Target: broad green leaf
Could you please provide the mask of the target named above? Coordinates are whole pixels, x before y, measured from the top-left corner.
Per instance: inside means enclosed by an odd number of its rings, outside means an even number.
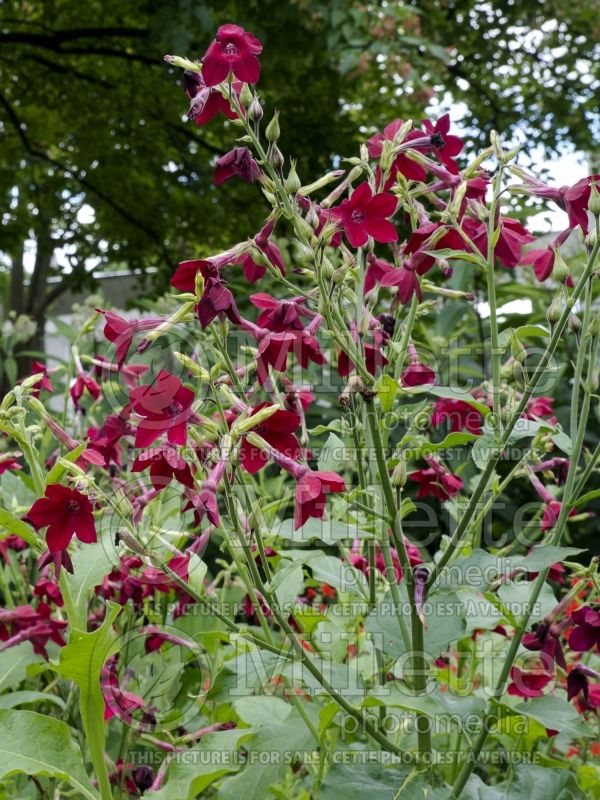
[[[270,584],[270,589],[275,593],[280,609],[291,611],[297,597],[301,594],[303,583],[303,571],[301,566],[296,563],[289,563],[287,560],[283,559],[278,571],[273,577]]]
[[[27,677],[27,666],[40,663],[42,660],[41,656],[35,656],[30,642],[24,642],[0,653],[0,692],[17,686]]]
[[[189,584],[192,589],[201,594],[205,592],[204,580],[209,566],[195,553],[191,551],[186,551],[189,558],[188,572],[189,580]]]
[[[34,712],[10,709],[0,709],[0,779],[19,773],[50,776],[69,784],[88,800],[97,800],[97,795],[85,771],[82,754],[66,723]]]
[[[396,396],[399,390],[399,384],[390,375],[382,374],[375,383],[374,388],[379,398],[382,410],[385,412],[389,412],[393,407]]]
[[[525,702],[520,702],[515,705],[507,706],[514,712],[533,719],[539,722],[546,728],[566,734],[574,738],[581,737],[595,737],[595,732],[588,727],[571,703],[560,697],[548,694],[541,697],[530,698]]]
[[[348,800],[394,800],[401,797],[405,800],[424,800],[424,778],[415,771],[411,772],[410,768],[396,765],[387,767],[380,763],[367,764],[360,757],[361,753],[357,753],[357,764],[353,765],[336,762],[327,773],[322,785],[319,795],[320,800],[339,800],[344,797]]]
[[[40,547],[41,542],[34,529],[29,525],[6,509],[0,507],[0,526],[5,527],[10,534],[17,535],[31,546],[35,548]]]
[[[6,709],[15,708],[21,705],[26,705],[47,702],[56,705],[62,709],[66,707],[64,700],[60,697],[49,692],[31,691],[15,691],[4,695],[0,695],[0,709]]]
[[[493,786],[486,785],[478,775],[472,774],[461,796],[461,800],[591,800],[588,796],[581,791],[574,776],[568,769],[537,766],[532,764],[514,766],[511,770],[512,774],[508,780]]]
[[[367,581],[362,572],[335,556],[323,555],[316,559],[312,559],[309,565],[315,580],[324,582],[332,586],[340,592],[367,597],[368,588]]]
[[[335,433],[331,432],[325,444],[321,450],[318,461],[318,469],[321,471],[338,471],[342,463],[352,459],[353,455],[352,450],[346,447],[343,440]]]
[[[441,386],[424,386],[411,387],[410,389],[405,387],[400,389],[402,393],[414,396],[425,394],[432,395],[436,397],[463,401],[479,411],[483,416],[487,416],[491,412],[488,406],[473,398],[468,391],[461,391]]]
[[[148,791],[142,796],[148,800],[193,800],[213,782],[225,775],[239,769],[240,763],[236,756],[241,743],[247,741],[253,734],[253,728],[239,728],[205,735],[195,746],[185,751],[183,758],[175,759],[168,768],[166,780],[162,788],[157,791]]]
[[[72,627],[84,630],[87,624],[87,609],[90,596],[94,588],[99,585],[110,572],[115,564],[103,542],[102,540],[94,544],[87,544],[76,551],[72,556],[73,568],[73,574],[65,573],[70,590],[77,619],[71,621]]]
[[[59,671],[62,676],[75,682],[79,689],[79,706],[83,725],[92,757],[97,759],[104,749],[105,737],[104,711],[105,705],[100,683],[101,671],[108,658],[115,652],[117,636],[113,629],[113,623],[122,608],[115,603],[107,602],[105,619],[101,627],[90,633],[73,628],[71,632],[67,646],[62,649],[60,654]]]
[[[420,458],[424,455],[428,455],[433,452],[443,451],[442,450],[456,447],[466,445],[480,438],[480,436],[476,434],[465,432],[454,432],[448,434],[442,441],[437,443],[429,442],[415,446],[414,448],[409,447],[403,450],[404,457],[410,460],[416,460]]]
[[[292,518],[272,525],[272,533],[283,539],[287,539],[293,542],[306,542],[317,539],[327,544],[331,544],[356,538],[372,538],[372,534],[358,528],[357,524],[351,525],[335,520],[321,520],[310,517],[300,529],[294,531],[294,522]]]

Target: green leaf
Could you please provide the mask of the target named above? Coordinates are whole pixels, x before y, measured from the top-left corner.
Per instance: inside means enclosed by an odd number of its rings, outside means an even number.
[[[270,590],[274,592],[278,602],[280,609],[287,610],[286,614],[290,612],[297,598],[301,593],[303,582],[303,571],[300,564],[288,562],[286,559],[282,559],[282,564],[270,582]]]
[[[437,443],[429,442],[419,445],[414,448],[408,448],[403,450],[404,457],[411,460],[416,460],[431,453],[469,444],[481,437],[476,434],[465,432],[454,432],[448,434],[442,441]]]
[[[66,471],[66,467],[58,460],[46,476],[45,485],[47,486],[59,482],[63,475]],[[86,448],[86,442],[84,442],[61,458],[72,463],[76,462]]]
[[[399,384],[391,376],[384,373],[379,377],[374,386],[374,390],[376,391],[380,401],[381,407],[384,412],[388,412],[392,410],[396,396],[399,390]]]
[[[460,391],[452,389],[448,387],[434,386],[424,386],[411,387],[410,389],[403,387],[399,391],[412,396],[417,396],[423,394],[428,394],[436,397],[459,400],[468,404],[479,411],[483,416],[487,416],[490,412],[490,408],[486,405],[479,401],[474,399],[467,391]]]
[[[272,532],[280,538],[295,542],[307,542],[317,539],[327,544],[332,544],[342,541],[357,538],[372,538],[372,534],[361,530],[354,525],[349,525],[336,520],[322,520],[311,518],[298,530],[294,530],[294,522],[291,518],[278,523],[276,521],[272,526]]]
[[[367,581],[363,573],[356,569],[351,565],[334,556],[322,555],[316,559],[312,560],[309,565],[315,580],[327,583],[340,592],[366,597],[368,596],[368,588]]]
[[[471,776],[461,796],[461,800],[586,800],[590,799],[580,789],[574,776],[568,769],[544,767],[531,764],[515,766],[511,768],[512,775],[508,780],[491,787],[486,785],[477,774]]]
[[[336,433],[331,432],[325,444],[321,450],[318,461],[318,469],[321,471],[337,471],[342,463],[349,460],[352,456],[350,449],[346,447],[342,439]]]
[[[14,534],[20,537],[31,546],[35,548],[40,546],[40,540],[32,527],[6,509],[0,507],[0,526],[5,527],[10,534]]]
[[[239,768],[239,761],[236,757],[240,744],[250,738],[253,733],[253,728],[239,728],[205,735],[199,743],[185,752],[185,758],[175,759],[169,766],[164,786],[158,791],[148,791],[143,796],[149,800],[193,800],[218,778],[235,771]]]
[[[24,642],[0,653],[0,693],[6,689],[11,689],[19,685],[27,677],[27,666],[42,662],[42,658],[34,654],[30,642]]]
[[[70,729],[64,722],[30,711],[0,709],[0,779],[19,773],[50,776],[68,783],[82,795],[90,800],[97,800],[97,795],[85,771],[81,750],[74,740]]]
[[[72,557],[73,567],[73,574],[65,573],[67,582],[70,589],[76,616],[74,620],[69,620],[74,628],[85,629],[87,624],[87,608],[90,595],[94,588],[100,584],[111,571],[117,562],[112,560],[103,542],[101,541],[94,544],[87,544],[75,552]]]
[[[32,691],[17,691],[0,696],[0,709],[8,709],[23,705],[47,702],[56,705],[62,709],[66,709],[66,705],[62,698],[54,694],[48,692]]]
[[[348,800],[392,800],[401,796],[405,800],[413,800],[413,798],[425,798],[424,789],[424,778],[414,773],[414,782],[409,778],[410,772],[408,767],[395,766],[387,767],[379,763],[367,764],[361,760],[355,765],[349,765],[342,763],[334,763],[323,782],[319,796],[320,800],[339,800],[344,797]],[[361,754],[357,752],[357,762]]]
[[[62,649],[60,654],[59,671],[63,677],[75,681],[79,688],[79,706],[83,728],[96,775],[101,782],[106,784],[108,780],[104,758],[105,744],[104,701],[100,680],[103,666],[116,649],[116,634],[113,629],[113,623],[122,608],[115,603],[107,602],[105,618],[101,627],[90,633],[73,628],[67,646]]]
[[[539,697],[531,698],[524,702],[520,702],[513,706],[504,705],[514,712],[539,722],[546,728],[558,731],[574,738],[581,737],[595,737],[594,733],[583,720],[572,704],[565,699],[550,694]]]

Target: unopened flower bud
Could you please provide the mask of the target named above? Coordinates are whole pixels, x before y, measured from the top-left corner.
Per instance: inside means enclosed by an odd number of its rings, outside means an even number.
[[[592,181],[590,187],[590,195],[588,203],[588,210],[591,214],[595,216],[600,217],[600,193],[597,186],[596,181]]]
[[[301,186],[301,182],[296,171],[296,161],[292,160],[289,172],[284,184],[285,189],[291,194],[296,194],[299,190]]]
[[[164,61],[176,67],[196,73],[202,73],[201,64],[198,62],[193,62],[185,58],[173,55],[164,55]]]
[[[325,280],[329,280],[333,277],[335,270],[333,266],[329,260],[325,257],[323,257],[321,265],[321,275]]]
[[[261,120],[263,116],[263,109],[259,99],[255,94],[248,109],[248,116],[251,121],[257,122]]]
[[[490,134],[490,139],[495,157],[500,161],[504,161],[506,155],[503,150],[501,145],[499,136],[496,130],[492,130]]]
[[[557,296],[551,303],[546,313],[546,317],[548,321],[552,324],[557,322],[560,318],[562,313],[562,309],[563,305],[561,300]]]
[[[269,162],[277,169],[282,169],[284,162],[284,157],[281,151],[276,144],[272,144],[269,149],[268,158]]]
[[[183,365],[191,374],[203,380],[208,381],[210,377],[208,371],[200,365],[192,360],[189,356],[179,352],[174,352],[173,355],[177,361]]]
[[[266,138],[270,143],[274,143],[278,140],[280,136],[279,115],[279,111],[276,111],[273,117],[267,126],[265,133]]]
[[[582,325],[581,321],[577,315],[571,314],[568,319],[568,326],[572,331],[577,332],[581,331]]]
[[[600,313],[597,313],[592,316],[588,328],[588,332],[591,337],[595,337],[600,336]]]
[[[326,174],[316,181],[310,184],[301,187],[298,193],[303,196],[307,196],[344,176],[344,170],[334,170]]]
[[[555,250],[555,251],[555,258],[552,273],[552,278],[560,283],[565,283],[571,273],[559,249]]]
[[[241,91],[239,95],[239,98],[242,105],[247,108],[250,106],[253,100],[253,95],[252,91],[247,83],[244,83]]]
[[[407,478],[407,469],[405,460],[401,457],[398,463],[394,469],[391,477],[392,485],[400,488],[404,486],[406,482]]]
[[[257,427],[268,419],[281,409],[278,405],[270,405],[262,409],[253,415],[242,420],[234,422],[231,429],[231,433],[234,438],[248,432]]]
[[[451,219],[456,219],[459,215],[462,203],[466,193],[467,187],[466,181],[463,181],[457,188],[447,209],[449,215]]]

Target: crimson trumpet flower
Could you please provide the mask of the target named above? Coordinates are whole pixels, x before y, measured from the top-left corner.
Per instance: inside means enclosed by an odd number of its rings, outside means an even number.
[[[448,471],[435,459],[427,456],[426,460],[428,468],[415,471],[410,473],[408,477],[419,484],[419,488],[417,494],[417,500],[431,495],[442,501],[446,501],[462,490],[463,486],[463,482],[461,478]]]
[[[53,392],[53,388],[46,365],[36,360],[32,363],[31,375],[39,374],[41,373],[43,377],[41,379],[35,386],[31,393],[33,397],[39,398],[41,390],[51,393]]]
[[[253,34],[234,24],[227,24],[219,27],[214,40],[208,48],[202,60],[202,75],[206,86],[211,87],[226,80],[230,72],[240,81],[247,83],[254,84],[258,82],[260,75],[260,64],[257,57],[262,51],[262,44]]]
[[[257,320],[257,326],[276,332],[282,332],[296,330],[301,331],[304,327],[300,315],[304,298],[300,296],[282,300],[272,297],[266,293],[257,293],[250,296],[250,300],[253,305],[261,310]]]
[[[131,472],[142,472],[149,467],[150,479],[153,487],[158,491],[170,484],[173,478],[183,485],[193,489],[194,481],[190,466],[179,454],[176,449],[166,446],[156,447],[140,454],[131,467]]]
[[[569,636],[569,645],[570,649],[578,652],[589,651],[595,648],[600,652],[600,607],[596,608],[589,606],[584,606],[573,611],[571,615],[571,620],[575,623],[575,627],[571,632]]]
[[[510,674],[512,682],[508,688],[508,694],[525,698],[540,697],[544,694],[543,690],[554,678],[553,674],[548,673],[541,669],[529,672],[525,672],[516,666],[512,666]]]
[[[200,126],[204,125],[214,118],[217,114],[222,113],[230,119],[237,119],[237,113],[232,109],[228,99],[217,89],[206,85],[205,81],[200,74],[186,70],[183,74],[183,84],[184,90],[191,101],[187,116],[189,120]],[[233,82],[232,89],[238,97],[242,87],[242,82]]]
[[[70,389],[70,394],[76,410],[80,410],[80,401],[86,389],[92,397],[94,401],[99,398],[101,390],[99,385],[95,380],[85,373],[80,373],[76,378]]]
[[[58,484],[51,484],[46,487],[45,495],[34,503],[25,518],[29,522],[37,529],[47,526],[46,539],[50,554],[66,550],[75,535],[82,543],[93,543],[97,541],[93,512],[93,507],[88,497],[77,490]]]
[[[448,420],[450,424],[450,428],[452,432],[457,432],[465,430],[474,434],[481,434],[482,413],[465,401],[442,398],[436,401],[431,419],[431,425],[436,426]]]
[[[277,410],[269,417],[251,430],[258,434],[274,448],[295,461],[302,456],[302,449],[294,433],[299,427],[301,420],[297,414],[284,410]],[[239,455],[241,464],[248,473],[253,474],[257,472],[268,463],[268,457],[261,449],[250,444],[244,439],[240,448]],[[253,409],[250,419],[268,405],[265,401]]]
[[[361,247],[366,244],[370,235],[377,242],[384,243],[397,241],[398,235],[393,223],[387,219],[395,212],[397,205],[397,199],[394,195],[384,192],[373,195],[371,188],[367,182],[363,182],[355,189],[350,197],[344,200],[338,208],[332,210],[332,215],[343,227],[348,241],[352,247]]]
[[[462,150],[464,145],[460,138],[449,134],[450,126],[450,114],[445,114],[434,124],[428,120],[422,120],[423,131],[431,137],[431,144],[435,151],[438,158],[452,174],[458,175],[459,169],[454,159]]]
[[[17,471],[22,469],[22,465],[16,460],[15,456],[19,456],[23,454],[19,452],[13,452],[11,453],[4,453],[0,454],[0,475],[9,470]]]
[[[232,292],[228,289],[215,268],[215,274],[211,275],[206,278],[204,289],[202,296],[196,307],[197,314],[201,327],[204,328],[218,316],[223,313],[229,320],[235,324],[240,324],[241,320]]]
[[[500,234],[494,250],[495,257],[502,266],[509,268],[515,268],[522,260],[521,255],[522,247],[527,243],[534,241],[535,237],[517,220],[507,217],[500,217]],[[482,222],[472,239],[475,245],[483,255],[487,257],[488,238],[487,223]]]
[[[297,479],[295,497],[294,529],[297,530],[305,524],[309,517],[323,518],[326,502],[326,494],[343,492],[347,489],[344,480],[337,473],[322,471],[313,471],[306,466]]]
[[[538,281],[543,282],[549,278],[553,271],[556,253],[552,248],[546,248],[544,249],[536,249],[528,251],[521,259],[521,264],[533,266],[535,276]]]
[[[144,419],[136,423],[135,447],[147,447],[165,432],[168,442],[173,445],[185,445],[187,440],[187,426],[193,414],[191,406],[195,396],[193,391],[185,387],[178,378],[165,370],[161,370],[153,384],[138,387],[130,392],[130,402],[128,409],[134,412]]]
[[[408,180],[419,181],[425,181],[427,174],[425,170],[417,161],[412,159],[404,152],[400,152],[395,157],[391,167],[389,176],[383,188],[385,190],[389,189],[393,184],[398,173]],[[404,124],[404,120],[398,119],[386,125],[383,131],[370,138],[367,143],[368,153],[371,158],[380,158],[383,151],[384,142],[393,140]],[[423,132],[418,130],[410,130],[402,141],[406,143],[424,136]],[[376,176],[379,184],[381,180],[381,170],[378,166]],[[415,149],[424,149],[418,147]]]
[[[246,147],[236,147],[219,158],[216,163],[214,177],[214,183],[216,187],[235,176],[239,176],[245,182],[250,183],[261,177],[261,171],[250,150]]]
[[[281,252],[278,246],[269,240],[275,228],[275,220],[269,220],[254,238],[254,243],[263,256],[273,266],[284,276],[286,271]],[[254,259],[251,252],[247,252],[238,258],[234,263],[241,264],[244,274],[249,283],[254,283],[265,275],[267,267],[264,263],[257,263]]]

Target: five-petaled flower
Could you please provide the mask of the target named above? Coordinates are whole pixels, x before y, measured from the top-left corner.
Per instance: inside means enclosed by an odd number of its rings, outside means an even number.
[[[245,182],[250,183],[261,177],[261,172],[259,167],[250,150],[246,147],[236,147],[222,156],[217,161],[215,166],[214,183],[217,186],[235,176],[239,176]]]
[[[287,456],[295,460],[299,459],[302,453],[301,447],[294,433],[299,427],[301,420],[297,414],[286,410],[278,410],[269,417],[252,429],[273,447]],[[268,457],[261,449],[253,446],[244,440],[241,445],[239,453],[240,462],[248,473],[254,474],[268,463]],[[270,404],[264,402],[254,408],[250,418],[258,413]]]
[[[600,607],[594,608],[588,606],[584,606],[572,612],[571,618],[575,625],[569,636],[569,647],[573,650],[579,652],[590,651],[595,648],[600,652]]]
[[[184,386],[178,378],[165,370],[161,370],[152,384],[140,386],[130,392],[130,403],[127,408],[143,418],[135,423],[136,430],[135,447],[147,447],[160,436],[166,433],[168,442],[172,445],[185,445],[187,440],[187,427],[193,415],[191,406],[195,396],[192,390]]]
[[[343,200],[340,206],[332,210],[332,215],[343,227],[348,241],[352,247],[363,247],[367,242],[370,235],[376,242],[385,243],[397,241],[398,235],[394,225],[388,218],[394,214],[397,206],[397,200],[395,196],[385,191],[374,195],[368,183],[363,181],[353,192],[350,197]]]
[[[37,500],[26,515],[26,519],[37,529],[47,527],[46,540],[50,553],[57,553],[67,549],[74,535],[83,543],[96,543],[96,532],[93,513],[93,507],[89,498],[78,490],[58,484],[50,484],[46,488],[44,497]]]
[[[303,526],[309,517],[323,518],[326,502],[326,494],[344,492],[346,488],[344,480],[337,473],[324,471],[313,471],[307,467],[301,473],[297,479],[295,497],[295,503],[294,526],[295,530]]]
[[[258,83],[260,75],[260,64],[257,57],[262,51],[262,44],[253,34],[234,24],[226,24],[218,28],[215,39],[208,48],[202,60],[202,75],[206,86],[211,87],[226,80],[230,72],[240,81],[252,84]]]
[[[427,469],[417,470],[409,474],[409,478],[420,484],[417,494],[417,498],[420,499],[428,496],[432,496],[442,501],[448,500],[462,490],[463,486],[463,480],[444,468],[437,460],[431,457],[426,457],[426,461],[428,465]]]

